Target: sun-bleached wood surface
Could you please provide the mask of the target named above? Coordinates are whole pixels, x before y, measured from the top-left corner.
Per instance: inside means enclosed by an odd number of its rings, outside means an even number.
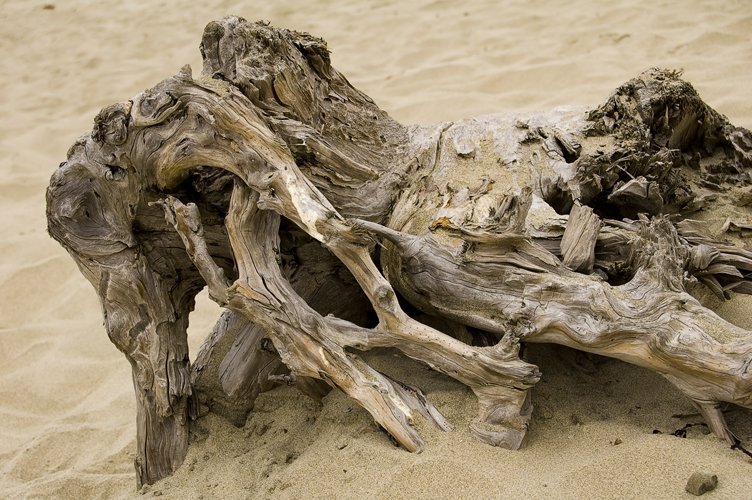
[[[252,407],[254,396],[275,383],[292,383],[316,398],[334,386],[355,399],[403,448],[420,452],[424,443],[412,423],[419,414],[446,431],[452,427],[419,390],[369,367],[356,353],[376,347],[393,347],[468,385],[479,399],[479,413],[471,431],[484,442],[514,449],[521,445],[532,411],[529,393],[540,377],[539,370],[520,358],[520,342],[553,342],[621,359],[660,372],[696,403],[713,432],[735,446],[717,403],[752,404],[752,341],[748,332],[721,319],[690,294],[698,281],[722,298],[733,292],[750,293],[751,253],[711,237],[690,215],[715,201],[717,192],[748,186],[752,137],[704,104],[676,72],[653,69],[624,84],[596,109],[561,108],[546,114],[493,116],[423,127],[405,127],[390,118],[332,67],[322,39],[232,17],[207,25],[202,42],[203,72],[194,79],[189,68],[130,100],[107,107],[96,117],[94,129],[71,147],[68,158],[54,174],[48,192],[48,229],[69,251],[100,296],[108,335],[131,363],[138,405],[138,478],[148,484],[173,472],[186,455],[189,421],[209,408],[240,422]],[[213,299],[227,309],[193,367],[189,364],[185,332],[194,297],[206,285]]]

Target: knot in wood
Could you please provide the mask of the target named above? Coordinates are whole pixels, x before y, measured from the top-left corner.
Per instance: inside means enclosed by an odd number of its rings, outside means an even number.
[[[128,135],[128,127],[132,102],[129,101],[124,103],[117,103],[103,108],[95,118],[94,125],[91,136],[94,141],[114,146],[119,146],[126,142]]]

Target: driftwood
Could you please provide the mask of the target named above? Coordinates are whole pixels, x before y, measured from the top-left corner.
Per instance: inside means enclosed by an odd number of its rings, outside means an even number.
[[[427,127],[406,127],[396,122],[331,67],[326,43],[311,36],[231,17],[207,25],[202,41],[203,73],[195,79],[188,68],[130,100],[107,107],[96,116],[93,131],[77,141],[51,179],[47,197],[48,232],[68,250],[101,298],[107,334],[131,363],[138,405],[138,482],[150,483],[174,472],[186,454],[189,420],[211,409],[241,425],[257,394],[278,383],[294,384],[315,398],[334,386],[352,397],[405,449],[419,452],[425,445],[412,423],[418,414],[445,431],[451,427],[420,390],[372,369],[356,353],[378,347],[392,347],[469,386],[478,398],[480,412],[470,430],[484,442],[513,449],[521,446],[531,414],[530,391],[541,377],[538,368],[519,358],[520,342],[552,342],[624,360],[662,373],[695,403],[714,433],[734,446],[739,443],[726,426],[719,402],[752,407],[752,336],[719,317],[687,292],[700,282],[722,299],[732,292],[752,293],[752,252],[714,238],[691,214],[750,184],[752,136],[707,106],[677,72],[653,69],[620,86],[604,104],[594,109],[561,108],[547,114],[491,116]],[[185,327],[197,293],[205,286],[225,311],[192,368],[188,356]]]

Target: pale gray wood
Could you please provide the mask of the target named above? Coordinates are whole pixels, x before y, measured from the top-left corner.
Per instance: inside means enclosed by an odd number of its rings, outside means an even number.
[[[269,390],[281,382],[294,384],[305,393],[318,400],[327,394],[329,386],[317,380],[303,377],[289,378],[287,369],[280,359],[264,329],[241,314],[228,310],[223,313],[201,349],[192,368],[192,383],[200,406],[199,413],[204,413],[204,407],[227,418],[238,426],[243,425],[259,393]],[[341,262],[330,253],[318,242],[296,227],[284,227],[280,233],[281,244],[280,251],[284,256],[282,267],[284,277],[289,281],[295,291],[315,310],[322,315],[331,314],[361,326],[367,326],[371,321],[372,310],[360,288]]]
[[[569,215],[565,230],[561,240],[561,249],[562,261],[565,266],[575,271],[586,273],[592,272],[595,259],[595,247],[601,227],[600,218],[594,214],[592,208],[575,203]]]
[[[101,297],[108,335],[132,364],[138,407],[138,482],[147,484],[173,472],[185,457],[190,402],[204,404],[240,423],[259,392],[274,382],[294,383],[316,396],[324,383],[346,392],[407,450],[420,451],[425,446],[413,423],[418,414],[445,431],[451,426],[421,392],[372,369],[356,352],[390,346],[469,386],[479,400],[479,413],[470,429],[483,442],[515,449],[522,445],[531,416],[530,390],[540,379],[539,369],[519,358],[519,342],[553,342],[627,361],[660,372],[697,404],[715,434],[735,445],[718,406],[719,401],[752,407],[752,334],[719,318],[686,291],[688,283],[699,281],[723,299],[733,292],[752,293],[752,252],[710,238],[703,225],[685,216],[724,199],[706,190],[750,182],[752,136],[707,106],[678,73],[653,68],[626,83],[596,109],[562,108],[543,114],[498,115],[410,129],[397,123],[332,67],[325,43],[316,37],[231,17],[207,25],[202,41],[203,73],[195,79],[189,68],[125,102],[105,107],[53,176],[47,193],[49,231],[69,252]],[[221,319],[191,375],[185,333],[194,295],[205,285],[214,301],[231,311]],[[402,307],[398,295],[425,315],[447,320],[454,337],[417,320]],[[468,327],[499,341],[489,347],[473,346]]]

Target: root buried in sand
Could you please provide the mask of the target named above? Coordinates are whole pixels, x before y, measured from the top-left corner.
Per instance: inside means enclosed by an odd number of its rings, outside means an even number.
[[[202,41],[203,73],[194,79],[190,67],[126,102],[107,107],[96,117],[94,130],[71,146],[68,158],[53,175],[47,195],[48,232],[68,250],[100,296],[109,337],[131,362],[138,406],[138,482],[151,483],[172,473],[182,462],[188,445],[188,421],[209,409],[242,423],[258,394],[283,380],[319,400],[333,386],[364,407],[395,441],[411,452],[425,446],[413,423],[420,416],[444,431],[452,427],[421,390],[373,369],[357,352],[389,346],[469,386],[479,401],[479,413],[470,430],[485,443],[515,449],[521,446],[533,411],[529,393],[541,377],[537,367],[520,359],[520,342],[552,342],[627,361],[660,372],[694,402],[711,430],[733,446],[739,442],[726,425],[719,402],[752,406],[751,333],[722,320],[687,291],[699,282],[722,300],[732,292],[752,293],[752,252],[720,240],[690,214],[728,199],[703,192],[708,185],[734,190],[750,183],[752,136],[707,106],[677,72],[653,69],[624,84],[601,106],[591,110],[562,108],[548,114],[493,116],[418,128],[399,125],[332,67],[324,41],[310,36],[232,17],[207,25]],[[196,294],[206,285],[211,298],[226,309],[192,368],[189,363],[186,338],[187,318]]]

